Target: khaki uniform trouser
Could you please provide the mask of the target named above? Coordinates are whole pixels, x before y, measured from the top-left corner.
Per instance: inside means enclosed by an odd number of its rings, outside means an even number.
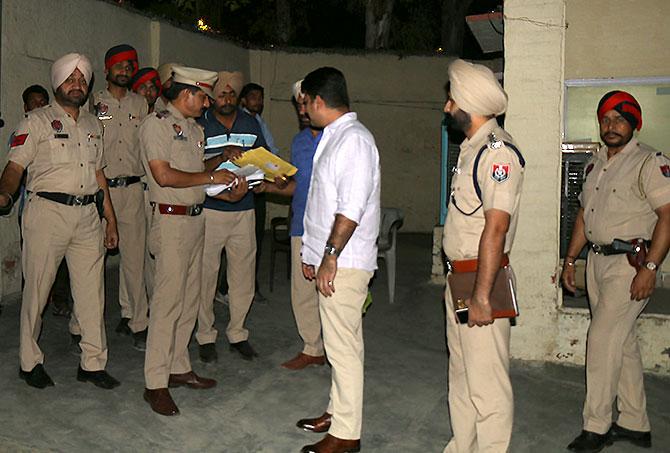
[[[342,439],[360,439],[361,434],[364,378],[364,350],[362,316],[362,308],[368,294],[368,283],[374,273],[358,269],[342,268],[337,271],[333,284],[335,291],[331,297],[325,297],[319,293],[319,306],[323,332],[323,342],[328,359],[332,366],[330,396],[327,412],[333,415],[329,434]]]
[[[28,198],[23,214],[23,273],[25,280],[20,319],[20,361],[22,370],[31,371],[36,365],[44,362],[44,356],[37,343],[41,328],[41,317],[60,262],[65,257],[70,274],[70,281],[73,299],[73,317],[79,321],[81,355],[80,366],[87,371],[99,371],[105,368],[108,355],[104,322],[104,265],[103,228],[94,203],[84,206],[67,206],[50,201],[33,194]]]
[[[194,216],[161,215],[156,211],[153,217],[149,239],[151,252],[156,258],[155,288],[150,303],[151,310],[144,367],[146,385],[147,389],[167,388],[170,374],[186,373],[192,371],[188,350],[188,344],[196,321],[200,294],[200,283],[204,237],[204,215]]]
[[[121,317],[130,319],[128,325],[133,332],[143,331],[148,325],[148,313],[147,297],[144,279],[144,266],[146,242],[146,228],[144,195],[141,183],[137,183],[126,187],[110,188],[110,195],[116,215],[119,238],[120,263],[119,270],[120,281],[119,286],[119,303],[121,307]]]
[[[291,237],[291,300],[292,308],[299,334],[304,343],[303,353],[312,356],[322,356],[324,353],[323,342],[321,338],[321,323],[319,313],[319,304],[318,293],[316,289],[315,281],[307,280],[304,276],[302,270],[302,265],[301,250],[302,242],[301,237]]]
[[[646,411],[646,400],[643,381],[643,370],[636,330],[636,321],[649,300],[637,301],[630,300],[630,285],[636,273],[635,269],[629,265],[625,255],[603,256],[591,252],[588,257],[587,268],[587,286],[591,311],[591,321],[587,338],[586,377],[586,398],[583,411],[584,429],[600,434],[607,432],[612,422],[612,404],[616,397],[619,414],[617,424],[625,428],[638,431],[650,431],[650,425]]]
[[[150,300],[153,294],[155,267],[155,260],[149,250],[149,240],[145,240],[144,267],[144,281],[146,289],[147,300]],[[150,203],[148,190],[143,190],[144,198],[144,209],[146,224],[147,238],[148,238],[148,234],[151,230],[152,219],[153,215],[153,208]]]
[[[227,273],[230,319],[226,332],[229,343],[237,343],[248,339],[249,333],[243,326],[252,303],[255,291],[255,261],[256,257],[255,214],[253,209],[233,212],[204,209],[205,229],[204,250],[202,264],[202,291],[198,315],[198,326],[195,338],[200,345],[216,342],[218,332],[214,327],[214,309],[213,304],[216,291],[222,250],[226,249]]]
[[[447,318],[447,337],[449,353],[448,395],[450,418],[453,437],[445,448],[443,453],[498,452],[508,451],[512,431],[514,406],[512,388],[509,376],[509,350],[511,325],[508,319],[496,319],[493,324],[481,327],[470,327],[466,324],[457,324],[448,284],[445,295]]]

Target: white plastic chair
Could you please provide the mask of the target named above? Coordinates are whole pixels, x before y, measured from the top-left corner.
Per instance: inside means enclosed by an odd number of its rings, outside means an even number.
[[[389,303],[394,303],[396,267],[396,254],[397,232],[403,223],[404,215],[403,211],[398,208],[385,208],[381,207],[380,229],[377,241],[378,251],[378,258],[383,258],[385,262],[387,273],[389,297]]]

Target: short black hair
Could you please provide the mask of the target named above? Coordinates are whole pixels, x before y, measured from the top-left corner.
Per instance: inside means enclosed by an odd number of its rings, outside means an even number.
[[[335,68],[331,67],[322,67],[309,73],[302,82],[301,87],[303,93],[307,94],[312,98],[319,96],[323,99],[327,106],[331,108],[339,108],[344,107],[349,108],[349,99],[345,77],[342,72]]]
[[[29,96],[34,93],[41,94],[45,98],[48,105],[49,101],[49,95],[46,89],[40,85],[36,84],[28,87],[22,92],[22,97],[24,104],[28,104]]]
[[[239,98],[243,98],[245,97],[253,91],[260,91],[261,95],[265,96],[264,95],[264,89],[261,85],[251,82],[253,83],[247,83],[242,89],[239,95]]]
[[[163,95],[170,101],[175,100],[184,89],[189,90],[193,94],[197,93],[200,89],[200,88],[190,85],[173,81],[172,85],[168,89],[164,91]]]

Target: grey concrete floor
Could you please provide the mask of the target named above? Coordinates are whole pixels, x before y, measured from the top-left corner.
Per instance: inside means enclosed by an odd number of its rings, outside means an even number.
[[[17,377],[19,304],[6,305],[0,317],[0,451],[239,452],[296,452],[304,445],[320,439],[320,435],[302,432],[294,426],[300,417],[321,415],[327,403],[330,375],[328,367],[311,368],[295,373],[278,366],[302,348],[292,317],[283,257],[279,256],[274,291],[268,292],[268,254],[266,250],[261,267],[262,290],[269,298],[269,304],[253,306],[247,322],[251,332],[250,340],[261,356],[253,362],[245,362],[228,350],[224,335],[218,339],[219,362],[210,366],[197,361],[197,345],[190,345],[195,372],[219,380],[214,390],[200,391],[179,388],[171,392],[182,413],[177,417],[164,417],[154,414],[143,400],[143,354],[132,349],[129,337],[118,337],[113,330],[118,320],[116,269],[109,265],[107,291],[108,371],[123,382],[119,388],[109,391],[75,381],[78,358],[70,353],[66,319],[53,317],[49,306],[45,312],[44,328],[40,343],[46,355],[45,366],[57,385],[43,390],[32,389]],[[366,376],[362,448],[369,452],[440,452],[451,435],[447,402],[447,361],[441,288],[429,284],[431,239],[428,235],[403,234],[399,235],[399,267],[396,303],[388,305],[384,263],[372,286],[374,302],[364,321],[366,349]],[[516,407],[511,452],[560,452],[580,431],[584,385],[583,368],[513,361],[511,371]],[[646,376],[648,406],[653,432],[654,452],[670,451],[670,379]],[[217,327],[222,334],[228,319],[227,307],[216,303]],[[606,448],[607,452],[635,452],[636,448],[625,444]]]

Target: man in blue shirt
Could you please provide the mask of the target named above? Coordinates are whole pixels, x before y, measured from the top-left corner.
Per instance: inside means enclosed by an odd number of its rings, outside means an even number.
[[[253,192],[247,192],[239,201],[232,203],[207,197],[204,204],[205,224],[205,238],[201,295],[196,338],[199,345],[200,359],[204,362],[215,362],[218,357],[215,345],[218,332],[214,327],[214,312],[213,305],[222,250],[226,249],[226,258],[230,319],[226,332],[231,349],[240,353],[245,360],[252,360],[257,354],[248,342],[249,331],[243,326],[254,297],[256,252],[254,199]],[[197,121],[203,126],[206,138],[233,133],[253,134],[257,138],[251,147],[225,146],[220,156],[222,162],[239,156],[240,152],[266,145],[261,129],[256,120],[238,107],[238,94],[242,88],[242,73],[222,71],[214,88],[214,105]],[[222,149],[205,150],[206,155],[214,155]]]
[[[291,162],[299,170],[284,188],[279,180],[276,185],[264,183],[258,190],[292,196],[290,232],[291,240],[291,303],[298,331],[304,343],[303,350],[290,360],[282,364],[282,367],[292,370],[301,370],[310,365],[324,365],[325,361],[317,294],[314,281],[307,280],[303,275],[300,251],[302,246],[303,220],[309,189],[314,155],[322,134],[322,130],[311,126],[306,112],[304,98],[300,88],[301,80],[294,85],[293,96],[301,131],[294,137],[291,147]]]

